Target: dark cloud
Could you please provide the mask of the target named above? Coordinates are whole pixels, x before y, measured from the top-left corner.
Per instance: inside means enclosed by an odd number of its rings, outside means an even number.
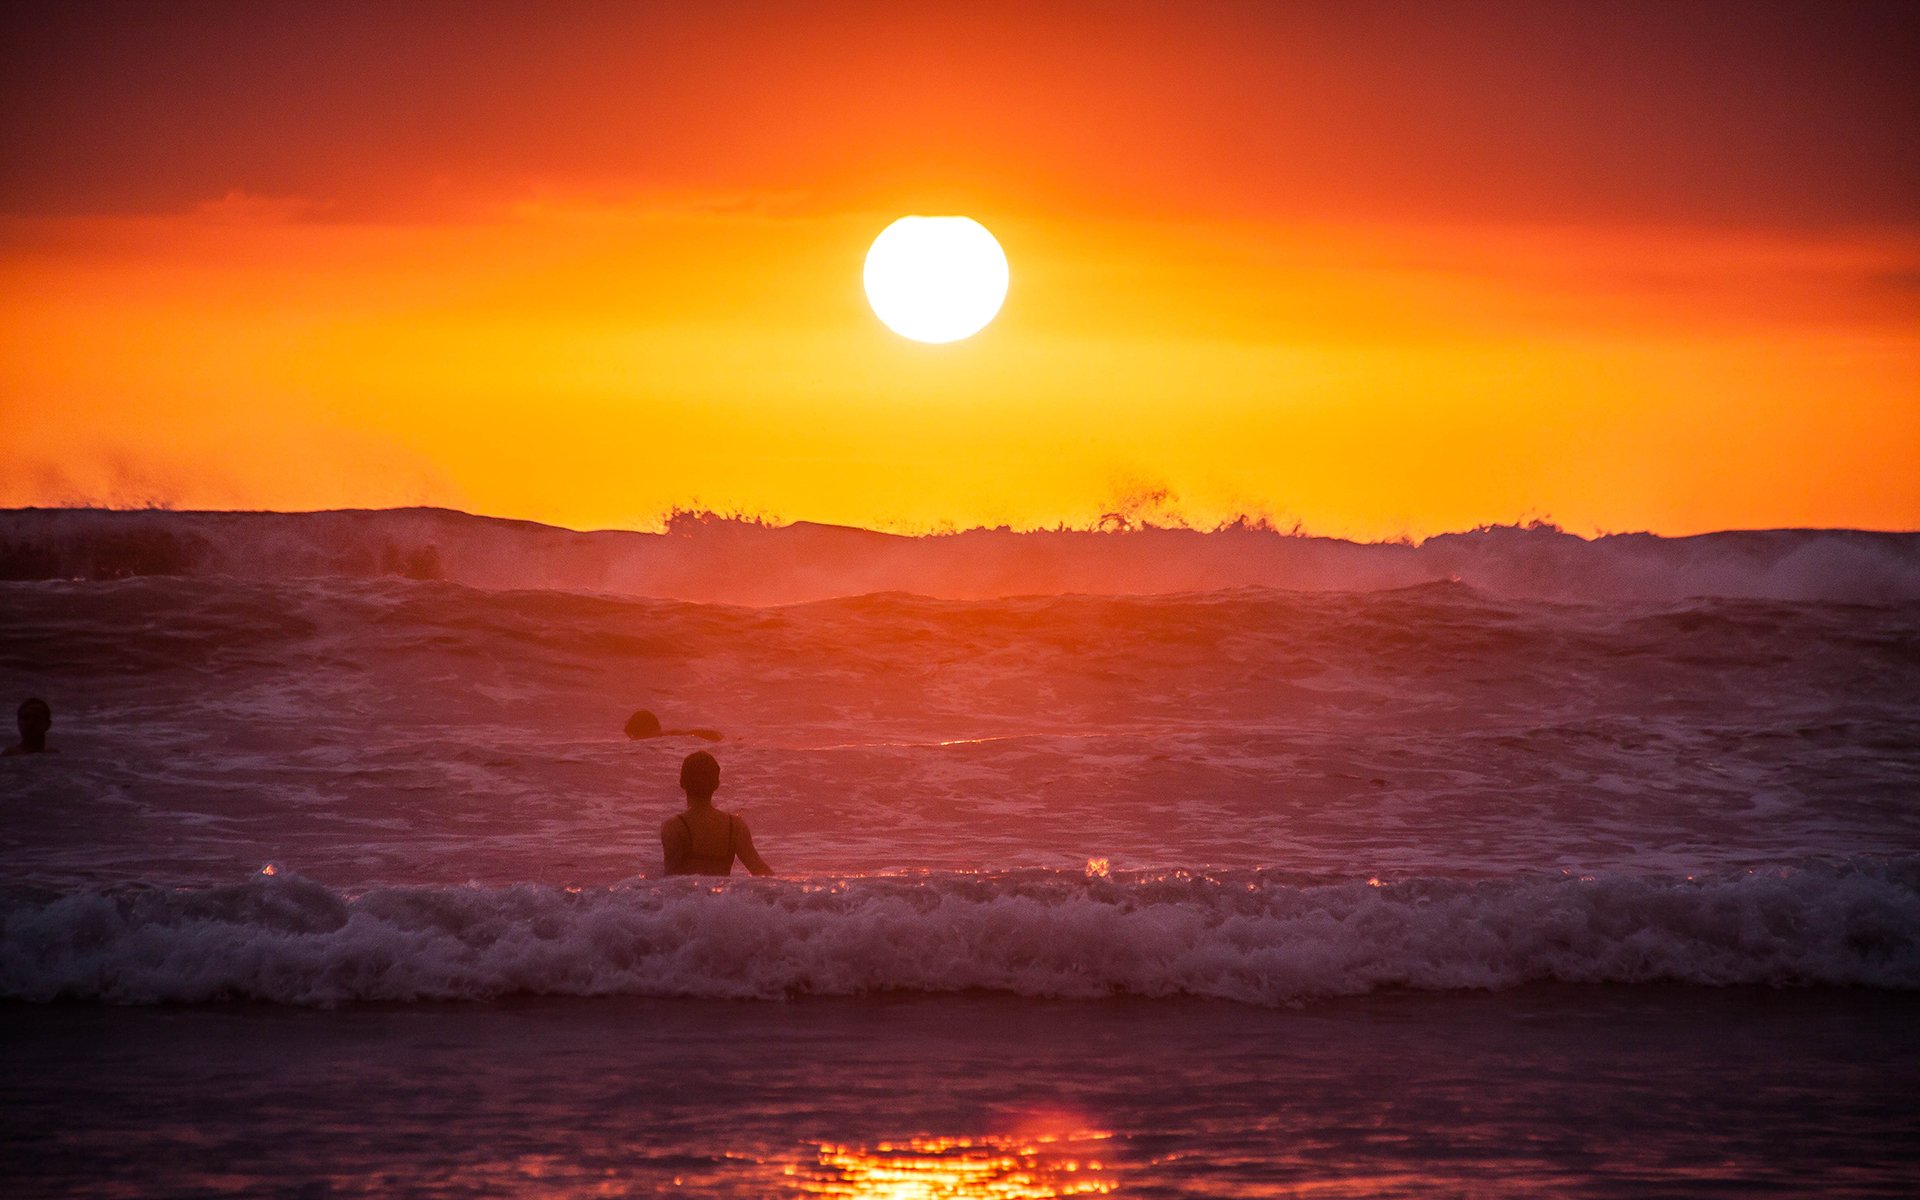
[[[107,3],[9,3],[0,43],[0,208],[17,213],[176,211],[231,193],[308,198],[314,217],[428,213],[545,187],[998,195],[1099,209],[1220,214],[1835,224],[1911,223],[1920,213],[1920,4],[1871,2],[1472,3],[1364,2],[1182,6],[1124,5],[671,5],[415,0],[405,3]]]

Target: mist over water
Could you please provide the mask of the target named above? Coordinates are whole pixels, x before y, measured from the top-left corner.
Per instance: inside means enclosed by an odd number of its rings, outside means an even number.
[[[1843,530],[1739,531],[1675,538],[1633,533],[1586,540],[1547,526],[1499,527],[1432,537],[1420,543],[1356,543],[1241,524],[1214,531],[1149,527],[1117,531],[972,531],[914,537],[804,523],[778,527],[702,515],[679,515],[659,534],[619,531],[582,533],[437,509],[280,513],[221,513],[27,509],[0,511],[0,579],[108,579],[148,575],[215,576],[251,579],[388,576],[443,580],[490,588],[570,590],[755,606],[892,592],[958,600],[1057,594],[1161,594],[1253,586],[1308,591],[1372,591],[1454,580],[1496,597],[1571,601],[1733,598],[1881,603],[1920,600],[1920,535]]]

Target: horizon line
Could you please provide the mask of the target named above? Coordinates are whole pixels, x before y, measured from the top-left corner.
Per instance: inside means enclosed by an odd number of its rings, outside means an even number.
[[[1673,535],[1644,530],[1596,529],[1588,533],[1566,528],[1548,516],[1517,518],[1510,522],[1487,522],[1466,528],[1364,539],[1314,531],[1298,521],[1283,526],[1268,516],[1244,513],[1207,527],[1176,518],[1167,523],[1148,517],[1109,512],[1095,523],[1015,526],[1008,523],[907,531],[801,518],[784,520],[763,514],[675,506],[656,516],[657,530],[634,526],[572,526],[539,519],[474,512],[444,505],[346,506],[308,509],[182,508],[151,502],[141,505],[91,504],[0,506],[0,516],[37,513],[52,514],[71,513],[235,517],[375,516],[393,514],[423,514],[525,526],[586,536],[604,534],[668,536],[678,523],[733,526],[774,531],[803,527],[908,540],[941,539],[988,533],[1017,535],[1062,534],[1121,536],[1152,533],[1253,534],[1295,539],[1345,542],[1357,546],[1419,546],[1435,539],[1506,532],[1562,536],[1588,543],[1615,538],[1648,538],[1665,541],[1732,535],[1793,534],[1867,534],[1881,536],[1920,536],[1920,528],[1878,528],[1859,526],[1793,526],[1733,527]]]

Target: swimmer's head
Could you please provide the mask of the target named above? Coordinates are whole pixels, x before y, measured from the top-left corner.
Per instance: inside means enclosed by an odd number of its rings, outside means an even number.
[[[660,736],[662,729],[658,718],[648,710],[640,710],[633,713],[625,724],[624,731],[629,738],[636,740]]]
[[[697,751],[685,757],[680,774],[680,786],[690,798],[709,799],[718,788],[720,780],[720,768],[718,762],[711,754],[704,751]]]
[[[43,699],[35,697],[26,699],[19,707],[17,714],[18,727],[24,743],[33,744],[44,739],[51,726],[51,706]]]

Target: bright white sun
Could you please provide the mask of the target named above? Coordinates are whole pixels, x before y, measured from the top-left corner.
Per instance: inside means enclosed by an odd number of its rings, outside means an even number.
[[[864,286],[872,308],[883,324],[905,337],[927,343],[946,343],[969,337],[991,322],[1004,303],[1009,281],[1008,259],[988,229],[970,218],[958,216],[904,216],[890,225],[874,240],[865,260]]]

